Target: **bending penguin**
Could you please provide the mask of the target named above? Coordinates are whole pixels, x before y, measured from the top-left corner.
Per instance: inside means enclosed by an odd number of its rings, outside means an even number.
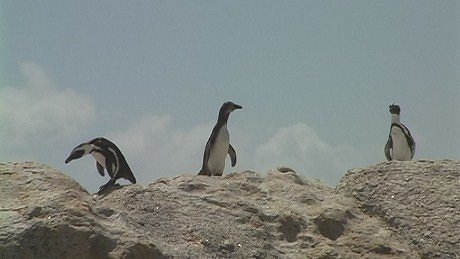
[[[66,164],[75,159],[78,159],[86,155],[91,154],[96,161],[96,166],[98,173],[102,176],[104,176],[104,170],[106,170],[111,179],[108,182],[100,187],[98,194],[102,194],[106,188],[114,185],[117,179],[124,178],[128,180],[132,183],[136,183],[136,180],[132,172],[123,155],[116,145],[107,139],[99,137],[88,142],[82,143],[74,148],[69,156],[65,161]]]
[[[399,105],[393,103],[388,107],[392,117],[389,137],[384,149],[385,156],[390,162],[391,160],[408,161],[414,157],[416,144],[409,130],[405,125],[400,122],[400,109]]]
[[[242,109],[242,106],[233,103],[229,101],[223,104],[220,109],[217,122],[213,129],[205,147],[202,167],[198,175],[204,175],[211,176],[215,175],[220,176],[222,175],[225,167],[225,162],[227,154],[230,154],[232,168],[236,165],[237,158],[235,150],[230,143],[229,133],[227,127],[227,123],[230,113],[237,109]]]

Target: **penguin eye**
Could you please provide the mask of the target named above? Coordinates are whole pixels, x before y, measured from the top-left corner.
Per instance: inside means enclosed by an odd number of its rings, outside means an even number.
[[[74,156],[77,157],[82,157],[84,155],[85,151],[83,150],[77,150],[74,152]]]

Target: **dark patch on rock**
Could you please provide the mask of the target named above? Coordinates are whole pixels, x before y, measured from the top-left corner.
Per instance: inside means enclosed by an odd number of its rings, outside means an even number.
[[[104,236],[90,233],[90,231],[82,230],[65,225],[55,225],[46,223],[34,225],[29,231],[23,233],[19,239],[19,246],[17,252],[12,252],[8,257],[4,257],[0,252],[0,257],[3,258],[109,258],[109,252],[116,247],[116,243]],[[67,249],[60,249],[64,247]]]
[[[37,217],[41,215],[42,211],[42,207],[32,206],[34,207],[30,207],[27,211],[28,212],[26,212],[29,217],[30,218]]]
[[[102,215],[106,217],[108,217],[112,216],[115,212],[113,209],[107,208],[96,208],[95,210],[97,214]]]
[[[295,218],[290,215],[285,217],[280,220],[280,225],[278,230],[282,233],[282,237],[288,242],[294,242],[297,240],[297,236],[301,230],[301,224],[300,220]]]
[[[390,247],[386,245],[382,245],[382,244],[377,247],[371,250],[371,252],[373,252],[379,254],[390,254],[394,253],[391,247]]]
[[[328,238],[332,240],[336,240],[338,238],[343,234],[348,217],[350,217],[351,214],[344,211],[340,209],[325,209],[315,220],[318,230],[323,236]]]
[[[171,258],[171,257],[164,254],[153,244],[134,243],[136,244],[128,245],[126,248],[123,252],[121,256],[121,258],[147,258],[162,259],[166,259]]]
[[[219,247],[222,251],[227,252],[234,252],[235,250],[235,245],[230,242],[231,241],[225,240],[223,244]]]
[[[207,185],[202,183],[197,182],[193,182],[189,181],[191,182],[186,182],[180,185],[180,188],[185,191],[187,192],[203,190],[206,189]]]

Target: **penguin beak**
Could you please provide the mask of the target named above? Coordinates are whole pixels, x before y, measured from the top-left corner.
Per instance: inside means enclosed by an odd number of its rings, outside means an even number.
[[[65,164],[69,163],[72,159],[69,157],[65,160]]]
[[[243,107],[239,105],[235,104],[233,106],[233,110],[240,109],[244,108]]]
[[[84,152],[83,150],[76,150],[78,151],[73,151],[65,161],[65,165],[66,164],[75,159],[81,158],[83,156]]]

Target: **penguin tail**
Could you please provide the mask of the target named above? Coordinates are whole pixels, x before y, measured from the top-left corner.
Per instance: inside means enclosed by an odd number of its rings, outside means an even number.
[[[132,173],[128,175],[127,179],[133,184],[137,183],[136,182],[136,179]]]
[[[131,170],[128,167],[127,171],[126,169],[122,175],[122,177],[128,180],[133,184],[137,183],[136,182],[136,179],[133,174]]]
[[[128,179],[132,184],[136,184],[136,177],[135,179],[134,175],[130,175],[132,176]]]

